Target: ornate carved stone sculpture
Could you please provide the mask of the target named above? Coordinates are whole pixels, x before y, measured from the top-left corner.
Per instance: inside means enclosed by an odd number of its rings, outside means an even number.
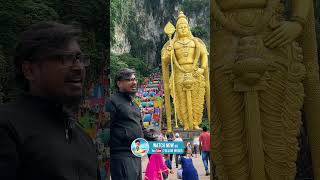
[[[216,174],[220,180],[294,180],[296,173],[296,161],[299,148],[297,139],[301,125],[301,111],[303,107],[305,111],[313,164],[315,180],[320,180],[320,109],[320,88],[314,26],[313,4],[312,0],[292,0],[292,13],[288,21],[284,16],[284,6],[282,1],[278,0],[213,0],[211,8],[213,14],[211,43],[212,65],[210,69],[210,77],[212,86],[211,101],[214,114],[212,118],[212,162],[216,167]]]
[[[174,35],[173,39],[171,41],[171,36],[175,30],[173,25],[165,27],[165,32],[170,35],[170,39],[163,47],[161,52],[162,68],[165,96],[165,100],[166,114],[168,130],[171,131],[171,118],[170,93],[173,98],[174,108],[178,120],[183,124],[185,130],[198,129],[202,120],[204,105],[204,100],[206,95],[207,100],[205,101],[209,102],[209,94],[208,53],[205,45],[202,40],[193,36],[190,30],[186,16],[180,11],[176,25],[177,31]],[[170,64],[171,68],[170,72],[168,67]],[[171,72],[170,79],[169,78],[169,73]]]

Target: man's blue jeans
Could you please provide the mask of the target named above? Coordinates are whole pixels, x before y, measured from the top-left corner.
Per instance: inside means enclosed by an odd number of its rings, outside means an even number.
[[[202,151],[202,160],[206,171],[208,171],[208,161],[210,161],[210,151]]]

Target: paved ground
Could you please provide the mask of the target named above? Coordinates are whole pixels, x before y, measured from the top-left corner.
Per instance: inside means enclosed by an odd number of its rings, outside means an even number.
[[[210,176],[205,176],[205,171],[203,163],[200,155],[198,154],[197,158],[193,157],[192,160],[194,165],[197,170],[199,176],[199,180],[210,180]],[[172,165],[174,170],[174,174],[170,174],[168,180],[177,180],[177,173],[176,175],[177,170],[175,164],[174,156],[173,159]],[[142,158],[142,162],[143,178],[144,179],[145,170],[148,162],[148,157],[146,156]],[[179,164],[179,168],[181,167]],[[210,170],[210,165],[209,168]]]

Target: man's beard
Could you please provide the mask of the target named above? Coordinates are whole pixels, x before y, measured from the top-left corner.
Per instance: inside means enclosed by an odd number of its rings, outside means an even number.
[[[134,88],[135,88],[135,90],[127,91],[127,93],[131,96],[135,96],[135,95],[137,92],[137,86],[132,86],[131,89]]]

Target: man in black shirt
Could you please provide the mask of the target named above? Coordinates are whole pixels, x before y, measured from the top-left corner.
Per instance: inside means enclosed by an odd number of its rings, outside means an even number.
[[[111,175],[112,179],[121,180],[142,180],[141,167],[141,158],[135,156],[131,151],[131,144],[135,139],[140,138],[144,138],[147,140],[155,140],[147,131],[143,126],[140,110],[138,106],[133,102],[133,98],[137,90],[137,81],[135,75],[135,71],[131,69],[125,68],[120,70],[116,75],[115,80],[115,85],[117,89],[115,93],[111,95],[110,100],[107,104],[108,111],[110,112],[111,121],[110,144],[110,148],[111,162],[110,166],[111,170]]]
[[[80,30],[68,25],[52,22],[42,22],[31,26],[27,31],[25,31],[22,35],[16,49],[15,63],[17,72],[17,79],[24,83],[25,87],[25,93],[19,98],[17,102],[0,106],[0,180],[18,180],[22,179],[27,180],[97,180],[97,170],[96,151],[92,141],[76,123],[76,116],[72,109],[77,109],[82,95],[83,85],[83,81],[85,77],[85,67],[89,65],[89,60],[81,51],[78,41]]]

